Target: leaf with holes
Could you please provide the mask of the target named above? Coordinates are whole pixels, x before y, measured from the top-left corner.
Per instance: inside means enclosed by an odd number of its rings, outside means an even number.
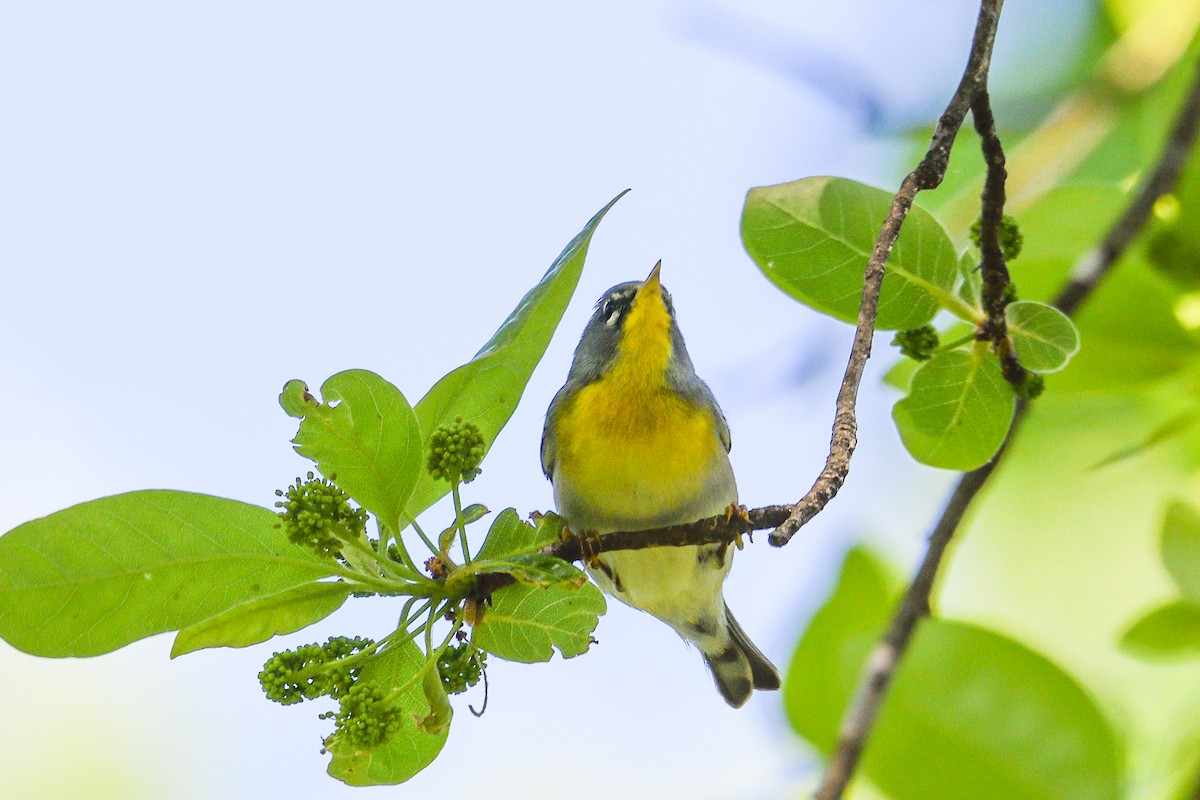
[[[605,598],[591,582],[580,586],[556,585],[545,588],[522,584],[513,585],[497,591],[481,622],[475,626],[472,640],[475,645],[501,658],[526,663],[549,661],[556,647],[566,659],[585,653],[593,641],[591,635],[606,609]]]
[[[996,357],[982,348],[976,347],[972,351],[954,350],[941,353],[921,366],[913,376],[909,395],[894,405],[893,418],[905,446],[915,459],[930,466],[963,471],[974,469],[986,463],[996,452],[1004,440],[1015,408],[1015,395],[1003,377]]]
[[[534,524],[521,520],[515,509],[507,508],[498,514],[491,526],[484,542],[476,555],[476,561],[502,559],[521,554],[533,553],[559,540],[563,527],[563,520],[557,514],[549,513],[540,516]]]
[[[287,413],[302,420],[294,442],[298,453],[316,462],[323,475],[336,483],[354,499],[392,529],[397,531],[400,518],[419,475],[424,473],[421,431],[415,414],[400,390],[378,375],[365,370],[349,370],[332,375],[321,387],[323,403],[310,396],[302,381],[292,380],[284,388],[279,401]]]

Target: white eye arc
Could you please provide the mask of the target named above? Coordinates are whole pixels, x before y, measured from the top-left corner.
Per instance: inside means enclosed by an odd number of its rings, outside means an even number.
[[[605,301],[601,309],[602,314],[605,318],[605,325],[612,328],[619,320],[621,316],[621,309],[611,299]]]
[[[600,312],[605,321],[605,325],[608,327],[614,326],[620,319],[622,311],[622,306],[620,302],[623,298],[618,294],[613,294],[604,299],[600,307]]]

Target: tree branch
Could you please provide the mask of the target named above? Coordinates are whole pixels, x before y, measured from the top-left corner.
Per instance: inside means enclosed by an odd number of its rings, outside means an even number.
[[[1169,134],[1159,161],[1144,183],[1138,194],[1099,245],[1077,263],[1068,283],[1060,292],[1053,303],[1065,313],[1072,315],[1094,287],[1107,273],[1147,222],[1158,199],[1173,190],[1200,127],[1200,62],[1198,62],[1193,83]]]
[[[938,122],[925,155],[920,163],[903,181],[891,204],[866,269],[861,304],[851,352],[837,399],[830,449],[824,468],[806,495],[792,507],[790,515],[768,538],[773,546],[786,545],[795,533],[825,507],[841,488],[849,471],[850,461],[857,443],[856,400],[865,364],[870,354],[880,290],[887,261],[918,191],[936,188],[944,178],[953,144],[967,112],[986,85],[993,44],[1003,0],[983,0],[966,68],[955,92]]]
[[[996,130],[987,84],[980,86],[971,106],[974,125],[980,137],[982,153],[986,164],[986,178],[981,198],[980,243],[982,283],[981,300],[986,319],[980,330],[981,337],[991,341],[998,356],[1005,379],[1018,391],[1025,385],[1026,371],[1018,360],[1007,331],[1005,292],[1011,280],[999,238],[1006,198],[1006,157]]]
[[[870,659],[858,693],[844,719],[837,746],[815,797],[819,800],[840,799],[852,775],[896,669],[919,621],[930,614],[929,600],[937,573],[950,541],[978,493],[983,489],[1025,418],[1029,404],[1020,399],[1002,447],[987,465],[962,475],[931,535],[927,551],[894,619]],[[1159,161],[1124,214],[1108,232],[1095,252],[1100,256],[1083,261],[1053,303],[1064,313],[1071,316],[1093,291],[1146,224],[1156,200],[1173,189],[1200,128],[1200,64],[1192,88],[1178,116]]]

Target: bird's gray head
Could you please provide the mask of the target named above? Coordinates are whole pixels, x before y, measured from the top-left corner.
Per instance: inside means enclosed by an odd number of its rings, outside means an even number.
[[[577,346],[568,379],[578,384],[588,384],[604,376],[616,355],[624,326],[639,290],[648,281],[658,279],[660,261],[645,281],[632,281],[613,286],[601,296]],[[671,294],[662,287],[661,296],[670,320],[670,335],[672,343],[672,372],[680,369],[692,372],[692,365],[677,324]]]

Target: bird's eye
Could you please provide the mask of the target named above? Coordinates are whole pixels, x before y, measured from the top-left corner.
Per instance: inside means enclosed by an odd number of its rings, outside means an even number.
[[[607,326],[614,326],[620,318],[622,311],[621,305],[614,298],[608,298],[602,304],[600,310]]]

